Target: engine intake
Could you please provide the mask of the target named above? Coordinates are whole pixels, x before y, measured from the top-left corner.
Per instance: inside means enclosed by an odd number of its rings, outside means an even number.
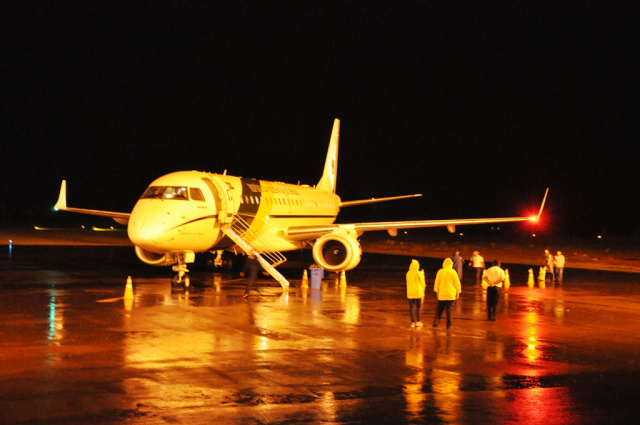
[[[136,254],[141,261],[147,264],[155,266],[166,266],[176,264],[178,261],[177,255],[169,253],[156,253],[145,250],[135,245],[135,250]]]
[[[326,270],[331,271],[345,271],[353,269],[359,264],[362,254],[361,246],[356,238],[348,234],[335,233],[323,236],[316,241],[312,251],[315,262]]]

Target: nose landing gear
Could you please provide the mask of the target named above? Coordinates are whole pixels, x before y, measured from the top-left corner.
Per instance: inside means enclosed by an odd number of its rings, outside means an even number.
[[[171,286],[182,286],[186,289],[188,289],[190,285],[190,281],[188,275],[189,271],[186,264],[194,261],[195,255],[194,253],[179,253],[177,256],[178,263],[172,267],[172,270],[177,273],[175,277],[171,280]]]

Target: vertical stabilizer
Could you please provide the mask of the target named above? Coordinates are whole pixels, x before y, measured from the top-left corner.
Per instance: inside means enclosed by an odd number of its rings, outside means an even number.
[[[338,151],[340,127],[340,120],[336,118],[334,124],[332,132],[324,168],[323,174],[316,187],[319,190],[335,193],[336,191],[337,167]]]

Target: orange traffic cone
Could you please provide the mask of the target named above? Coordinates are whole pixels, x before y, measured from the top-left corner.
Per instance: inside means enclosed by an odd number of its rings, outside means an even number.
[[[545,280],[546,271],[545,267],[540,267],[539,276],[538,275],[538,280],[544,282]]]
[[[303,288],[309,288],[308,280],[308,276],[306,268],[303,273],[302,281],[301,286]]]
[[[124,297],[125,300],[135,299],[134,298],[132,283],[132,279],[131,276],[128,276],[126,283],[126,287]]]
[[[533,270],[531,269],[529,269],[528,277],[528,281],[527,283],[530,288],[532,288],[535,284],[535,283],[533,275]]]

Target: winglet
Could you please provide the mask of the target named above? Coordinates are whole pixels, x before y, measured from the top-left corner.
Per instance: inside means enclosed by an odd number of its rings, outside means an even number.
[[[538,221],[543,211],[546,200],[548,194],[549,188],[547,188],[541,205],[539,212],[537,216],[533,218],[535,220],[533,221]]]
[[[59,197],[58,200],[54,206],[55,210],[66,210],[67,208],[66,193],[66,180],[62,180]]]

